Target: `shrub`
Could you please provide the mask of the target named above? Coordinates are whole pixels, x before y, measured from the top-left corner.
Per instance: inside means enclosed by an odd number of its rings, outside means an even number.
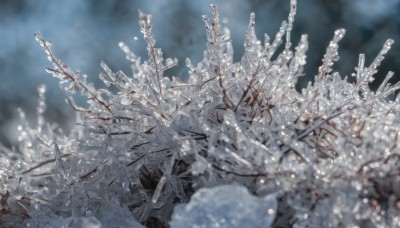
[[[290,13],[273,40],[266,34],[263,42],[257,39],[254,29],[256,15],[252,14],[244,43],[245,52],[240,62],[233,62],[233,52],[228,28],[220,24],[216,6],[211,4],[211,18],[204,16],[207,44],[203,60],[195,66],[187,59],[190,77],[187,82],[182,82],[176,77],[166,77],[164,72],[177,64],[177,59],[164,58],[161,50],[157,48],[151,27],[151,16],[140,11],[139,24],[147,45],[148,59],[144,61],[129,50],[127,44],[119,43],[134,71],[130,77],[121,71],[114,72],[103,62],[100,77],[107,87],[116,87],[117,93],[106,88],[97,89],[77,70],[73,70],[53,55],[50,44],[37,32],[36,37],[52,65],[45,70],[58,78],[69,103],[78,112],[76,126],[70,135],[64,135],[43,119],[42,114],[45,109],[44,86],[39,87],[38,124],[32,128],[25,119],[25,114],[20,110],[21,120],[18,152],[3,147],[0,159],[1,188],[0,224],[7,227],[19,223],[23,226],[80,227],[140,227],[139,223],[151,227],[168,226],[175,206],[189,201],[192,195],[199,190],[212,194],[216,186],[232,184],[245,186],[256,197],[276,197],[278,204],[273,226],[278,227],[294,226],[299,227],[375,226],[379,227],[394,226],[400,222],[400,152],[398,147],[400,130],[398,96],[393,100],[387,98],[400,88],[400,84],[390,85],[389,80],[394,74],[390,72],[375,92],[368,87],[381,62],[393,43],[390,38],[386,41],[381,51],[369,66],[365,66],[365,56],[361,54],[354,74],[355,82],[351,83],[334,71],[333,66],[338,59],[338,43],[346,33],[344,29],[336,30],[313,82],[299,93],[294,87],[303,73],[308,45],[306,34],[302,36],[297,46],[293,49],[290,36],[296,11],[296,1],[292,0]],[[87,97],[88,107],[78,107],[71,96],[78,91]]]

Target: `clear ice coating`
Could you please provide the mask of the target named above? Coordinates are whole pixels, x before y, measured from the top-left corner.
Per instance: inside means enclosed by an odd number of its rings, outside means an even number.
[[[269,195],[262,197],[253,196],[245,187],[238,185],[222,185],[211,188],[203,188],[197,191],[192,197],[189,203],[176,206],[172,215],[172,219],[170,223],[171,228],[184,228],[188,227],[209,228],[260,227],[270,227],[276,216],[277,202],[275,195]]]
[[[302,35],[297,45],[292,43],[296,38],[291,37],[297,6],[297,0],[290,0],[289,20],[283,21],[273,40],[265,33],[263,42],[257,38],[255,30],[256,18],[252,12],[244,43],[245,51],[240,61],[234,62],[230,33],[226,23],[220,23],[216,5],[211,5],[211,16],[203,16],[207,41],[204,57],[198,64],[186,59],[189,72],[188,81],[182,82],[176,77],[167,77],[164,72],[178,63],[175,58],[164,58],[161,50],[157,47],[151,24],[151,15],[139,11],[139,25],[146,44],[148,58],[143,60],[132,52],[126,43],[119,44],[131,66],[132,73],[114,72],[104,61],[99,64],[104,71],[99,75],[106,88],[97,89],[77,70],[73,70],[54,55],[50,43],[37,33],[36,38],[52,65],[45,70],[60,80],[60,86],[78,116],[72,134],[65,134],[56,126],[47,122],[43,115],[45,111],[45,88],[39,86],[38,123],[32,125],[22,110],[18,110],[21,120],[17,128],[19,145],[14,150],[0,146],[0,226],[7,227],[22,223],[21,227],[142,227],[165,227],[170,224],[174,227],[224,227],[268,227],[397,227],[400,223],[400,107],[399,82],[392,84],[394,72],[389,72],[376,91],[370,89],[370,84],[394,41],[389,38],[373,61],[361,53],[353,74],[355,82],[350,82],[335,71],[335,64],[339,59],[339,41],[344,40],[345,29],[336,30],[323,58],[314,81],[300,92],[295,87],[307,61],[307,51],[310,45],[306,34]],[[87,97],[87,106],[79,107],[71,96],[78,92]]]

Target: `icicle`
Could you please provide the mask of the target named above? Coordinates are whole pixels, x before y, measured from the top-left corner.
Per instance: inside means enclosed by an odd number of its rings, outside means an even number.
[[[372,77],[376,72],[377,74],[377,69],[380,65],[384,58],[384,57],[391,48],[391,47],[394,43],[394,40],[392,39],[387,39],[383,46],[383,47],[377,56],[371,64],[367,70],[368,78]]]
[[[377,93],[380,97],[384,98],[393,93],[394,93],[400,89],[400,82],[398,82],[394,85],[392,86],[391,87],[389,82],[388,84],[388,80],[393,77],[394,73],[394,72],[389,71],[386,77],[380,86],[377,91]]]
[[[219,25],[220,27],[219,23],[220,19],[219,21],[219,12],[217,10],[217,5],[213,4],[210,4],[210,7],[212,15],[213,20],[212,22],[212,26],[215,34],[216,36],[219,30]]]
[[[296,48],[296,55],[298,59],[297,60],[299,65],[302,66],[306,64],[306,57],[307,57],[306,53],[308,49],[309,46],[308,41],[308,36],[304,34],[305,35],[302,35],[299,43],[297,47]]]
[[[263,53],[268,53],[270,46],[270,37],[266,32],[264,35],[264,48]]]
[[[288,18],[288,24],[286,30],[286,40],[285,49],[289,49],[290,48],[292,44],[291,43],[291,31],[293,27],[293,24],[296,13],[297,7],[297,1],[295,0],[291,0],[290,3],[291,7],[290,12]]]
[[[395,72],[389,71],[384,80],[380,85],[379,88],[378,88],[376,93],[379,94],[385,91],[387,87],[388,83],[389,80],[393,77],[394,73]]]
[[[273,42],[268,50],[267,54],[267,58],[269,61],[274,54],[277,49],[282,42],[282,38],[285,33],[285,31],[287,27],[287,22],[285,21],[283,21],[280,28],[278,33],[277,33]]]
[[[210,4],[211,14],[212,14],[211,25],[207,16],[205,15],[202,16],[203,20],[204,21],[207,35],[207,41],[209,45],[215,45],[217,41],[218,38],[220,25],[219,24],[219,14],[217,10],[217,6],[214,4]]]
[[[61,175],[63,178],[65,175],[65,169],[63,165],[62,158],[62,153],[59,148],[57,144],[58,143],[54,143],[55,147],[55,153],[56,165],[56,169]]]
[[[362,54],[359,54],[358,68],[357,66],[356,70],[357,72],[356,77],[357,81],[363,80],[362,79],[364,69],[365,59],[365,55],[361,53]]]
[[[307,57],[306,53],[308,49],[308,44],[307,35],[302,35],[300,40],[299,43],[296,48],[296,52],[294,57],[291,61],[289,67],[289,71],[288,78],[291,78],[293,74],[294,75],[300,75],[302,70],[302,68],[300,68],[306,64],[306,57]],[[295,80],[294,79],[293,84],[297,82],[297,80]]]
[[[339,60],[338,49],[338,42],[344,37],[346,30],[342,28],[335,31],[334,36],[327,49],[323,59],[323,65],[319,67],[319,71],[318,78],[321,79],[325,78],[327,74],[329,74],[332,70],[331,66],[332,67],[334,63],[334,62]]]
[[[157,203],[158,200],[161,194],[162,190],[162,189],[164,186],[166,182],[167,178],[167,176],[165,175],[163,175],[158,184],[152,198],[152,203]]]
[[[175,163],[175,156],[173,155],[170,160],[170,163],[165,171],[156,188],[152,197],[152,202],[153,204],[157,203],[158,200],[161,195],[162,191],[163,188],[169,176],[171,175],[172,169]]]
[[[250,21],[248,27],[248,29],[246,35],[245,42],[244,44],[245,50],[250,50],[253,45],[254,45],[255,41],[257,41],[254,27],[255,23],[255,14],[253,11],[250,15]]]
[[[290,0],[290,2],[291,8],[296,7],[297,7],[297,0]]]

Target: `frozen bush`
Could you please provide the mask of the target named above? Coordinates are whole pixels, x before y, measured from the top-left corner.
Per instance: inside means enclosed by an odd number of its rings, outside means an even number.
[[[77,70],[73,70],[53,55],[50,43],[36,33],[36,39],[43,48],[52,66],[45,69],[58,79],[69,103],[77,112],[76,126],[68,136],[43,119],[45,87],[39,87],[38,123],[32,127],[26,120],[22,110],[18,150],[1,148],[0,167],[0,225],[7,227],[17,223],[27,227],[60,226],[80,227],[89,224],[93,226],[116,227],[137,226],[168,227],[175,205],[189,202],[192,194],[202,189],[232,184],[245,186],[251,193],[261,198],[274,193],[278,203],[272,227],[369,227],[393,227],[400,223],[400,150],[399,146],[400,118],[400,95],[388,100],[400,87],[400,83],[391,85],[389,81],[394,73],[390,71],[377,90],[373,92],[369,87],[382,60],[393,44],[390,38],[368,67],[365,55],[361,54],[353,76],[356,82],[351,83],[334,71],[334,63],[339,59],[338,44],[345,34],[345,29],[336,30],[328,46],[315,80],[299,93],[294,87],[303,73],[308,46],[307,35],[302,36],[294,49],[290,36],[296,12],[296,1],[292,0],[288,20],[283,22],[273,40],[266,34],[261,42],[255,35],[255,15],[251,14],[244,44],[245,52],[240,62],[233,62],[233,52],[228,29],[220,23],[216,6],[211,4],[211,17],[203,16],[208,44],[203,60],[195,65],[186,60],[190,75],[187,82],[182,82],[176,77],[167,77],[164,72],[177,64],[177,59],[164,58],[161,50],[157,48],[151,27],[151,16],[140,11],[139,24],[147,45],[148,59],[144,61],[133,53],[125,43],[119,43],[132,65],[133,73],[129,76],[121,71],[115,72],[102,62],[103,73],[99,75],[107,88],[97,89]],[[80,91],[87,99],[88,107],[78,107],[70,95]],[[241,189],[236,198],[247,197]],[[238,221],[245,218],[238,212]]]

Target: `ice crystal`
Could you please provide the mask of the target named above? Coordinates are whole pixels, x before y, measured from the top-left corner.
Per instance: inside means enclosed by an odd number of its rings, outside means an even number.
[[[196,192],[192,197],[189,203],[183,205],[179,205],[175,207],[170,225],[175,228],[196,227],[202,228],[221,227],[267,227],[271,225],[275,217],[277,204],[275,197],[270,195],[260,198],[251,195],[245,187],[233,185],[223,185],[211,189],[203,188]]]
[[[356,82],[349,82],[335,71],[334,65],[339,58],[339,41],[344,38],[345,30],[338,28],[329,44],[314,81],[299,93],[294,87],[303,73],[308,46],[307,35],[302,35],[298,44],[293,48],[291,35],[297,4],[296,0],[292,0],[288,20],[283,22],[273,41],[267,33],[262,42],[255,34],[255,14],[250,14],[250,21],[244,42],[245,51],[240,61],[234,62],[229,29],[220,22],[216,5],[211,5],[211,16],[203,16],[207,41],[203,60],[196,64],[186,59],[189,75],[187,82],[165,75],[165,71],[178,64],[176,59],[163,57],[162,51],[157,47],[151,25],[151,15],[139,11],[139,25],[147,45],[148,59],[144,61],[132,52],[127,44],[118,44],[134,69],[130,75],[120,71],[114,72],[104,61],[100,64],[103,71],[99,76],[107,88],[97,89],[77,70],[73,70],[54,56],[49,43],[38,32],[35,36],[53,66],[45,69],[58,79],[69,103],[77,113],[76,126],[70,135],[66,135],[55,126],[46,122],[42,115],[46,108],[44,98],[45,86],[39,87],[38,123],[33,126],[26,120],[25,113],[20,109],[19,144],[17,149],[0,148],[0,225],[6,227],[18,224],[22,227],[84,227],[164,227],[186,224],[192,219],[208,226],[217,226],[211,219],[224,219],[224,225],[253,218],[254,225],[264,221],[263,225],[277,227],[396,227],[400,221],[400,150],[399,146],[400,122],[400,98],[388,99],[400,89],[400,83],[391,85],[389,81],[395,73],[390,72],[375,92],[368,87],[394,40],[389,39],[368,68],[366,57],[362,53],[353,75]],[[88,105],[80,108],[70,95],[80,91],[87,99]],[[265,197],[270,207],[272,194],[278,206],[259,211],[249,205],[261,205]],[[231,206],[228,211],[218,208],[224,201]],[[240,204],[246,208],[245,214],[237,211]],[[200,194],[213,195],[205,198],[199,198]]]

